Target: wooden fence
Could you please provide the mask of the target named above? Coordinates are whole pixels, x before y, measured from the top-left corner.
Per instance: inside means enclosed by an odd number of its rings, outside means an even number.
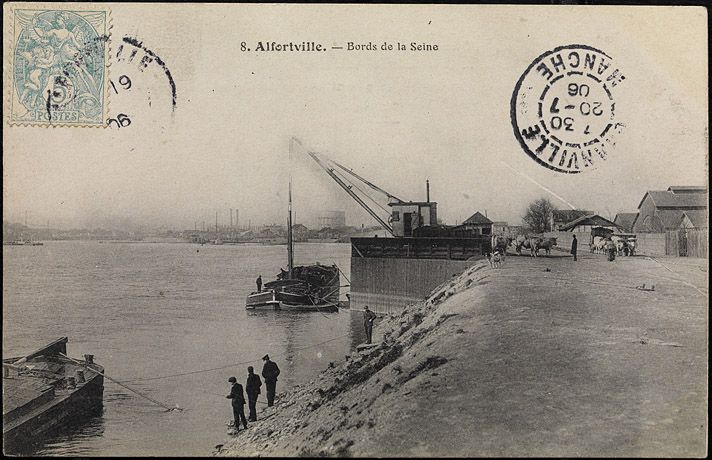
[[[699,230],[689,229],[682,229],[675,231],[669,231],[665,233],[665,255],[704,258],[708,258],[708,230],[704,229]]]
[[[662,233],[637,233],[636,238],[636,254],[652,256],[674,256],[708,258],[708,229],[681,229],[674,231],[670,231]],[[567,251],[571,248],[572,232],[546,232],[544,237],[557,237],[557,245],[559,249]],[[576,232],[579,252],[588,250],[590,233]]]
[[[638,233],[636,236],[636,244],[635,253],[638,255],[659,256],[663,256],[667,254],[666,233]]]

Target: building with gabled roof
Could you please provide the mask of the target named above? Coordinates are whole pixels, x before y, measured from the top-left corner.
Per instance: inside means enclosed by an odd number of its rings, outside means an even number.
[[[471,234],[478,235],[492,235],[492,221],[488,219],[485,215],[478,211],[466,219],[459,227],[467,232]]]
[[[583,216],[559,228],[559,231],[582,232],[590,232],[594,228],[603,228],[615,231],[621,230],[621,228],[615,223],[596,214],[590,214],[592,215]]]
[[[694,193],[698,193],[707,194],[707,186],[671,186],[666,190],[675,194]]]
[[[475,213],[463,222],[463,224],[490,224],[494,223],[481,213],[478,211]]]
[[[632,232],[633,226],[638,215],[638,212],[630,212],[628,213],[618,213],[614,219],[614,223],[620,227],[622,231],[627,232]]]
[[[708,202],[707,187],[672,186],[664,191],[650,191],[646,192],[638,207],[639,212],[633,226],[633,232],[662,232],[679,228],[683,219],[683,213],[692,213],[694,219],[698,219],[699,211],[707,212]]]
[[[692,210],[690,211],[683,211],[681,220],[679,228],[690,229],[704,229],[708,228],[708,211],[696,211]]]
[[[478,211],[471,216],[463,222],[461,226],[468,231],[472,232],[476,234],[491,235],[492,231],[493,222],[484,215]]]
[[[563,226],[575,220],[585,216],[593,215],[595,213],[592,211],[573,209],[568,209],[566,210],[553,210],[551,216],[551,229],[554,231],[559,230]]]

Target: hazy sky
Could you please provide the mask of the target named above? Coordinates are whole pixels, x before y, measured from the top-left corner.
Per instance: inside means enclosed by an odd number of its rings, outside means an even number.
[[[178,88],[177,110],[171,112],[168,79],[155,65],[141,72],[135,63],[113,62],[111,68],[112,81],[128,75],[133,88],[110,94],[110,115],[128,114],[133,124],[120,129],[5,127],[3,142],[3,220],[22,221],[27,210],[30,223],[66,227],[125,222],[192,228],[196,221],[214,225],[215,211],[221,209],[221,224],[229,220],[228,208],[240,208],[240,224],[285,222],[289,139],[296,135],[309,149],[327,154],[401,198],[423,201],[427,178],[441,218],[452,224],[481,209],[493,220],[519,221],[529,201],[546,196],[562,209],[567,206],[533,182],[543,185],[579,208],[591,209],[611,218],[619,211],[634,211],[646,190],[707,183],[707,12],[702,8],[461,6],[134,5],[112,5],[114,51],[125,34],[137,38],[164,60]],[[615,94],[617,118],[627,125],[613,154],[599,169],[576,176],[549,171],[528,158],[515,139],[509,116],[510,99],[517,80],[535,57],[559,45],[588,44],[609,54],[627,78]],[[348,224],[374,223],[303,151],[292,158],[296,219],[311,226],[320,210],[345,209]],[[254,48],[257,41],[314,41],[330,48],[355,43],[437,43],[438,52],[332,51],[309,53],[241,52],[242,41]]]

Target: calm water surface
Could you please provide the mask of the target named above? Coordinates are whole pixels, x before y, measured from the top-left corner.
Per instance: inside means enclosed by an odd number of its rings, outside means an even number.
[[[286,246],[237,245],[205,246],[175,243],[113,243],[56,241],[40,246],[3,246],[3,357],[20,356],[61,336],[69,336],[68,355],[78,357],[91,352],[108,374],[171,406],[178,405],[186,410],[168,412],[106,380],[103,414],[72,431],[51,438],[36,454],[43,455],[208,455],[214,446],[227,439],[225,422],[232,418],[227,378],[233,374],[244,384],[249,363],[261,372],[261,356],[268,352],[282,369],[277,392],[312,379],[332,361],[339,360],[363,339],[359,314],[343,310],[338,313],[290,313],[245,311],[244,297],[254,289],[254,280],[259,273],[266,283],[286,264]],[[295,251],[296,264],[335,263],[349,276],[349,244],[297,244]],[[143,379],[224,366],[229,367],[203,373],[152,380]]]

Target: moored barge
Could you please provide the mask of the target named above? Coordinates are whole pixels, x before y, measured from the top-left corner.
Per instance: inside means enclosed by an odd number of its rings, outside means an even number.
[[[246,309],[269,309],[291,311],[338,311],[340,285],[339,270],[336,265],[329,266],[316,264],[314,265],[293,267],[289,272],[283,272],[278,275],[276,280],[266,283],[261,292],[253,292],[246,298]]]
[[[66,426],[81,423],[92,416],[100,414],[103,406],[103,367],[93,362],[93,355],[84,355],[84,361],[66,357],[67,337],[62,337],[24,357],[3,359],[3,439],[5,452],[20,451],[27,450],[40,443],[49,433],[57,431]]]

